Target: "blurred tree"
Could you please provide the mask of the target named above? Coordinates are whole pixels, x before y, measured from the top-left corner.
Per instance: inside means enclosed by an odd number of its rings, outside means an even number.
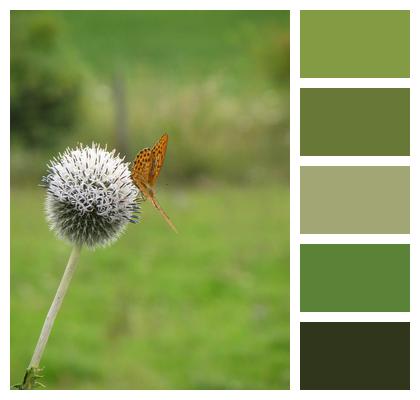
[[[53,14],[45,12],[26,12],[12,11],[11,16],[11,118],[12,143],[34,148],[51,146],[63,136],[71,131],[77,121],[81,98],[82,78],[81,70],[70,51],[64,47],[60,35],[60,21]]]
[[[266,40],[263,46],[257,48],[255,57],[259,62],[262,69],[266,74],[276,84],[281,88],[288,87],[289,85],[290,69],[290,36],[288,31],[270,28],[265,35]]]

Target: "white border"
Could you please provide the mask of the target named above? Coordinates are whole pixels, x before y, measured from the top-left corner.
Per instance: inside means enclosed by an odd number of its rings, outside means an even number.
[[[147,0],[136,2],[132,0],[62,0],[59,2],[52,0],[4,0],[4,4],[6,8],[11,9],[34,10],[49,10],[53,9],[68,10],[111,10],[115,9],[122,10],[236,10],[290,10],[294,11],[305,10],[373,10],[377,9],[390,10],[406,10],[416,8],[416,0],[382,0],[379,2],[376,0],[316,0],[238,0],[203,0],[199,2],[192,0]]]
[[[298,9],[292,9],[290,15],[290,390],[297,390],[300,386],[300,320],[299,316],[300,310],[300,246],[299,242],[300,232],[300,168],[299,164],[300,146],[300,87],[299,83],[300,79],[300,13]]]
[[[419,132],[420,127],[419,120],[419,60],[420,8],[416,7],[412,7],[410,21],[410,69],[411,73],[410,110],[410,142],[411,154],[410,158],[411,162],[410,173],[410,230],[411,234],[410,257],[410,306],[411,314],[410,318],[411,356],[411,369],[410,373],[411,389],[414,392],[420,392],[420,384],[419,380],[420,372],[420,358],[419,337],[420,331],[418,326],[420,319],[420,292],[418,291],[419,281],[419,274],[418,270],[420,263],[419,240],[420,215],[419,211],[420,197],[419,183],[420,179],[419,162],[420,149]]]
[[[10,237],[9,233],[10,221],[10,177],[9,173],[10,163],[10,101],[9,97],[10,93],[10,71],[9,64],[4,58],[0,65],[0,87],[3,88],[1,100],[1,132],[0,137],[1,143],[0,148],[2,151],[1,157],[2,165],[0,169],[2,187],[0,213],[0,218],[2,228],[0,232],[1,238],[0,242],[2,259],[0,270],[1,274],[0,279],[0,302],[1,306],[0,317],[0,333],[1,339],[0,344],[1,348],[0,365],[0,377],[1,387],[8,386],[10,381],[9,358],[10,360],[10,321],[9,317],[10,309]],[[4,51],[10,54],[10,30],[9,11],[2,7],[0,10],[0,34],[1,42],[6,41]]]
[[[291,251],[291,338],[291,391],[174,391],[78,391],[76,395],[85,395],[91,398],[112,399],[116,397],[123,399],[133,399],[141,397],[145,399],[178,398],[238,398],[251,399],[255,398],[276,399],[280,396],[288,398],[334,398],[352,399],[356,396],[361,399],[371,399],[372,395],[379,394],[381,399],[408,398],[418,397],[420,372],[419,323],[420,290],[418,291],[420,258],[418,241],[419,237],[419,205],[420,165],[418,160],[420,140],[418,139],[420,126],[418,121],[419,105],[418,96],[419,84],[417,76],[419,43],[418,39],[420,19],[418,0],[384,0],[380,2],[373,0],[356,0],[352,1],[322,0],[283,1],[279,0],[204,0],[200,2],[189,0],[156,0],[152,1],[114,0],[63,0],[59,2],[52,0],[3,0],[0,4],[0,38],[2,51],[9,53],[9,10],[14,9],[64,9],[72,10],[107,9],[212,9],[291,10],[291,197]],[[411,391],[403,391],[299,391],[299,321],[308,317],[299,312],[299,244],[308,241],[323,243],[327,235],[299,235],[299,87],[382,87],[382,79],[329,79],[327,84],[323,79],[300,79],[299,74],[299,9],[411,9],[411,79],[391,79],[385,87],[411,87],[411,157],[401,165],[411,165],[411,236],[400,235],[401,243],[411,242],[411,312],[409,318],[411,322],[412,353],[411,370]],[[1,124],[2,132],[0,136],[2,156],[1,180],[3,189],[0,199],[1,233],[2,267],[0,271],[0,346],[0,398],[26,397],[44,399],[72,399],[76,394],[72,391],[60,391],[58,396],[55,391],[35,391],[22,394],[18,391],[9,391],[9,279],[10,275],[9,232],[9,201],[10,197],[9,186],[10,145],[9,140],[9,87],[9,64],[3,61],[0,65],[1,106],[2,113]],[[352,235],[355,244],[371,240],[360,235]],[[376,240],[395,240],[386,234]],[[329,314],[323,318],[337,318],[337,313]],[[354,318],[363,318],[363,314],[357,313]],[[350,239],[340,235],[348,244]]]

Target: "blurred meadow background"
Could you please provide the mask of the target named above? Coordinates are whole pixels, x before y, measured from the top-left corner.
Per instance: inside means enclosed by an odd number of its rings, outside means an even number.
[[[113,246],[95,251],[82,250],[79,266],[54,327],[42,361],[47,389],[288,389],[289,378],[289,11],[12,11],[11,22],[11,384],[21,382],[71,249],[48,230],[43,211],[44,191],[39,185],[49,159],[64,148],[94,141],[117,149],[130,162],[141,148],[151,146],[166,131],[170,136],[166,160],[157,184],[157,197],[181,233],[176,236],[151,204],[143,202],[142,223],[129,226],[126,234]]]

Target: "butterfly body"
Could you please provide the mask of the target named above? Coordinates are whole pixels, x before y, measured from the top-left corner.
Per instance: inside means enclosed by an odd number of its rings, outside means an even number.
[[[157,201],[155,194],[154,187],[164,162],[169,135],[164,134],[152,148],[146,148],[140,151],[135,158],[131,172],[131,177],[136,186],[138,187],[142,195],[145,199],[149,199],[158,210],[166,221],[176,233],[177,231],[174,225]]]

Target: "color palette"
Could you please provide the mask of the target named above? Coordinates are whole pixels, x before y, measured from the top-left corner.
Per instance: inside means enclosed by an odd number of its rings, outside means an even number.
[[[339,390],[394,389],[410,389],[410,226],[410,93],[411,79],[397,80],[392,78],[410,78],[410,10],[313,10],[300,12],[300,78],[314,78],[301,80],[300,98],[295,107],[300,107],[300,250],[299,286],[301,291],[295,302],[300,302],[300,389],[335,389]]]
[[[300,130],[301,156],[408,156],[410,152],[410,93],[408,88],[354,88],[310,89],[301,89],[300,98],[301,115]]]
[[[408,312],[410,308],[410,248],[407,244],[302,244],[300,248],[300,307],[302,312]]]
[[[410,12],[405,10],[373,10],[367,11],[351,10],[339,11],[321,10],[317,11],[301,11],[300,46],[301,78],[405,78],[410,76]]]
[[[399,166],[388,166],[384,167],[370,166],[336,166],[330,167],[306,166],[301,168],[301,233],[310,234],[408,234],[410,230],[410,212],[409,167]]]
[[[332,323],[320,322],[301,323],[300,374],[301,390],[313,389],[346,390],[352,389],[365,390],[372,389],[405,390],[410,388],[410,324],[405,322],[336,322]]]

